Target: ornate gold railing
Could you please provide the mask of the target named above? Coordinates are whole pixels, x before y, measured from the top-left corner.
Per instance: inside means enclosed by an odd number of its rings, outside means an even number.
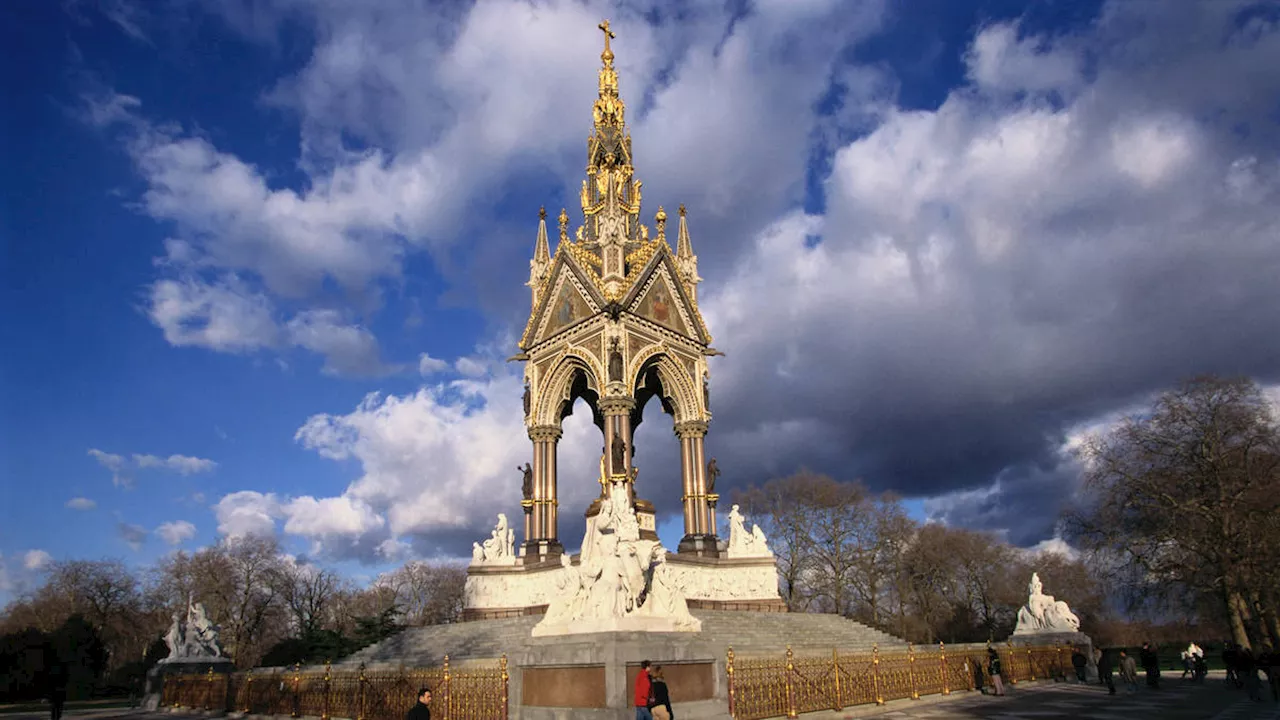
[[[298,717],[343,718],[351,720],[401,720],[417,699],[418,690],[424,686],[432,688],[432,715],[447,720],[506,720],[508,713],[508,683],[507,659],[505,655],[491,664],[470,664],[461,668],[451,668],[447,656],[440,667],[367,670],[363,664],[357,671],[334,670],[327,663],[322,671],[294,669],[231,673],[178,674],[166,676],[161,696],[166,707]]]
[[[795,718],[801,713],[874,703],[975,689],[974,667],[982,668],[983,683],[987,682],[987,648],[995,647],[1001,659],[1003,681],[1010,683],[1063,676],[1064,655],[1060,646],[1038,646],[1028,647],[968,645],[948,648],[940,642],[937,647],[896,649],[884,653],[874,647],[871,653],[840,653],[834,649],[830,655],[797,657],[789,647],[783,657],[735,657],[732,647],[728,650],[727,663],[730,715],[737,720],[758,720],[781,717]]]

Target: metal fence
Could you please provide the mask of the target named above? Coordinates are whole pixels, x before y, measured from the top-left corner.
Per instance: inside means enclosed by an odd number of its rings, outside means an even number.
[[[855,653],[842,654],[834,649],[829,656],[796,657],[789,647],[784,657],[735,658],[732,648],[728,649],[727,666],[730,715],[737,720],[757,720],[780,717],[793,718],[802,713],[910,698],[975,689],[974,667],[982,668],[986,678],[987,646],[969,645],[948,649],[941,642],[936,648],[918,649],[908,644],[906,651]],[[1014,684],[1020,681],[1062,677],[1070,659],[1070,649],[1061,646],[1005,647],[996,648],[1002,663],[1002,680]]]
[[[357,671],[335,670],[327,664],[322,671],[297,668],[271,671],[170,675],[165,678],[161,700],[166,707],[298,717],[345,718],[352,720],[401,720],[416,701],[418,690],[424,686],[432,688],[432,715],[447,720],[505,720],[508,716],[508,680],[506,655],[491,664],[474,664],[452,669],[446,656],[443,666],[423,668],[367,669],[363,664]]]

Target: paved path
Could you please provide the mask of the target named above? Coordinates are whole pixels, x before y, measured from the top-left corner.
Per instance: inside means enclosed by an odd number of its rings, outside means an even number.
[[[1122,685],[1112,697],[1102,686],[1073,683],[1038,683],[1013,687],[1004,698],[968,693],[957,699],[914,707],[908,706],[892,709],[875,716],[884,720],[971,720],[979,718],[986,720],[1141,720],[1145,719],[1174,720],[1280,720],[1280,704],[1272,701],[1268,692],[1263,702],[1249,701],[1242,690],[1228,689],[1221,679],[1211,679],[1203,684],[1175,680],[1170,683],[1166,677],[1159,690],[1151,691],[1142,684],[1137,692],[1126,692]],[[846,717],[860,717],[854,713]]]

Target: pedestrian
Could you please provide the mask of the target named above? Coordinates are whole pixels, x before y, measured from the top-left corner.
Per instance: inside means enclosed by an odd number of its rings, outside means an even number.
[[[651,671],[651,712],[654,720],[671,720],[675,717],[671,705],[668,687],[664,678],[662,666],[656,664]]]
[[[1158,689],[1159,685],[1160,672],[1157,653],[1150,643],[1144,643],[1140,655],[1141,664],[1145,672],[1147,685],[1152,689]]]
[[[1250,648],[1241,648],[1238,652],[1237,661],[1238,675],[1242,676],[1243,683],[1249,700],[1261,701],[1260,690],[1260,684],[1258,676],[1258,663]]]
[[[1138,687],[1137,682],[1136,662],[1132,656],[1128,655],[1126,651],[1122,650],[1119,652],[1120,658],[1120,671],[1122,679],[1126,682],[1130,692],[1137,692]]]
[[[635,708],[635,720],[654,720],[650,709],[652,705],[652,684],[650,672],[651,662],[646,659],[641,662],[640,669],[635,682],[633,699]]]
[[[1258,662],[1267,675],[1273,701],[1280,702],[1280,653],[1275,648],[1268,646],[1260,656]]]
[[[68,669],[60,660],[56,660],[50,668],[48,679],[48,699],[50,707],[50,714],[51,720],[60,720],[62,716],[67,693],[68,676]]]
[[[1078,682],[1084,683],[1086,679],[1086,675],[1087,659],[1079,647],[1073,647],[1072,651],[1071,660]]]
[[[1180,653],[1183,669],[1182,675],[1180,679],[1185,679],[1187,675],[1193,672],[1193,661],[1189,652],[1185,650]]]
[[[975,689],[979,690],[983,695],[987,694],[982,668],[982,664],[980,660],[976,659],[966,659],[966,665],[972,664],[972,676]]]
[[[1107,650],[1102,650],[1098,656],[1097,665],[1100,681],[1104,685],[1109,689],[1109,695],[1116,695],[1116,690],[1113,675],[1113,666],[1114,660],[1111,651]]]
[[[430,688],[426,686],[422,686],[419,690],[416,703],[405,715],[405,720],[430,720],[431,715],[429,707],[432,695]]]
[[[988,648],[988,668],[987,672],[991,679],[995,695],[1000,696],[1005,695],[1002,682],[1001,673],[1001,661],[997,651],[993,648]]]
[[[1232,685],[1238,688],[1243,685],[1237,672],[1238,664],[1238,651],[1234,643],[1228,642],[1224,646],[1222,653],[1222,658],[1226,671],[1226,681],[1228,685]]]

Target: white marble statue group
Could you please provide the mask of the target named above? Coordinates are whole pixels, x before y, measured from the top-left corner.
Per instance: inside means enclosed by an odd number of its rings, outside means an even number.
[[[726,556],[730,558],[751,557],[772,557],[772,552],[768,549],[767,541],[759,525],[753,524],[751,532],[746,531],[744,516],[739,511],[739,505],[734,504],[728,516],[729,535],[726,550]]]
[[[516,560],[516,556],[514,544],[514,529],[510,528],[505,514],[499,512],[498,521],[489,538],[480,543],[473,543],[472,560],[474,564],[508,564]]]
[[[544,618],[534,629],[535,635],[589,632],[622,627],[627,620],[637,620],[651,629],[698,632],[701,623],[689,613],[685,597],[666,564],[666,549],[658,542],[640,539],[638,520],[625,482],[616,482],[602,501],[598,513],[588,519],[578,566],[573,565],[568,555],[561,555],[562,566],[556,579],[557,590]]]
[[[169,650],[168,662],[184,659],[219,658],[223,657],[218,640],[218,627],[210,621],[202,604],[193,602],[189,597],[186,616],[175,612],[172,617],[172,623],[164,638]]]
[[[1037,573],[1033,573],[1029,586],[1029,597],[1026,605],[1019,609],[1015,635],[1034,633],[1074,633],[1080,631],[1080,622],[1076,615],[1072,613],[1065,602],[1055,600],[1053,596],[1044,594],[1042,585]]]

